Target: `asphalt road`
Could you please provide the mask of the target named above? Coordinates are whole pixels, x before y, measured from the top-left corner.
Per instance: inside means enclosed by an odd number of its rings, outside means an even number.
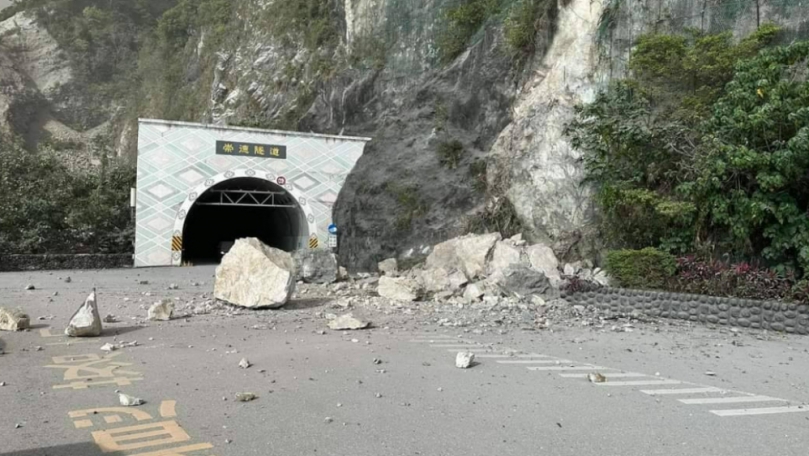
[[[476,334],[473,328],[443,328],[401,313],[365,314],[376,325],[372,329],[349,332],[327,330],[322,312],[333,312],[327,299],[298,299],[284,310],[187,316],[167,322],[144,322],[147,306],[159,298],[177,298],[177,303],[202,302],[211,293],[213,268],[0,274],[0,305],[25,308],[36,326],[26,333],[1,332],[0,385],[0,456],[207,455],[573,455],[577,456],[650,455],[806,455],[809,451],[808,383],[809,339],[755,331],[637,323],[629,332],[560,325],[544,331],[498,330]],[[66,322],[93,286],[97,287],[102,315],[114,314],[121,322],[106,324],[103,337],[78,340],[61,336]],[[470,347],[476,351],[478,364],[465,371],[454,367],[455,351]],[[148,401],[143,406],[110,410],[119,406],[115,389]],[[106,342],[139,342],[109,354],[99,350]],[[606,376],[605,383],[590,383],[585,376],[596,371]],[[252,402],[237,402],[235,396],[244,391],[259,396]],[[242,357],[253,363],[247,370],[237,366]],[[169,283],[179,284],[179,290],[167,290]],[[24,291],[29,282],[37,289]]]

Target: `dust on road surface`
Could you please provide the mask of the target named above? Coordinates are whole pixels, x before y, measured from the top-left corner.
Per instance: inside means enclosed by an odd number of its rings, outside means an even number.
[[[0,448],[1,456],[170,455],[530,455],[805,455],[809,444],[809,417],[806,369],[809,364],[809,342],[803,337],[664,321],[619,321],[596,325],[586,320],[556,321],[543,330],[488,315],[477,320],[474,315],[428,304],[348,306],[333,287],[304,287],[289,306],[276,311],[248,311],[210,303],[213,267],[196,268],[0,274],[0,305],[25,308],[35,327],[22,333],[0,333]],[[106,323],[102,337],[70,340],[62,335],[69,318],[95,285],[102,317],[112,313],[119,323]],[[324,314],[350,311],[374,323],[370,330],[334,331],[327,328]],[[163,298],[176,299],[175,319],[167,322],[146,321],[147,307]],[[477,364],[468,370],[455,368],[456,352],[472,350]],[[116,390],[148,401],[139,407],[120,408]],[[606,383],[591,383],[585,377],[596,371],[605,376]],[[253,392],[258,399],[239,403],[236,395]],[[111,353],[99,349],[106,343],[123,347]],[[249,369],[238,366],[243,357],[251,363]]]

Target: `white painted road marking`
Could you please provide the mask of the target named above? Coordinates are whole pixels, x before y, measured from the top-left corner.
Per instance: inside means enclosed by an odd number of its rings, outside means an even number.
[[[555,358],[551,356],[534,353],[525,354],[508,347],[496,347],[479,343],[468,339],[460,339],[449,336],[414,335],[410,342],[431,344],[432,348],[445,348],[449,352],[463,350],[475,353],[477,358],[492,358],[499,364],[535,365],[525,367],[530,371],[562,372],[567,371],[601,371],[607,381],[595,385],[604,386],[629,386],[673,385],[692,386],[688,388],[647,389],[639,391],[650,396],[675,395],[723,394],[732,393],[737,395],[730,397],[704,397],[678,399],[679,402],[688,405],[750,403],[757,402],[788,402],[788,400],[711,387],[634,372],[622,372],[618,369],[587,364],[583,365],[571,360]],[[809,405],[793,406],[788,406],[741,409],[709,410],[715,415],[722,417],[805,412],[809,412]],[[559,377],[587,379],[587,375],[580,373],[559,373]],[[635,378],[640,380],[612,381],[621,378]],[[558,364],[552,366],[546,364]]]
[[[619,373],[607,373],[603,374],[608,380],[611,378],[622,378],[653,377],[646,374],[639,373],[625,372]],[[587,374],[567,374],[563,373],[558,375],[561,377],[568,378],[574,378],[587,379]]]
[[[635,386],[658,385],[668,385],[681,384],[682,382],[675,380],[650,380],[628,381],[609,382],[609,381],[601,383],[596,383],[596,385],[603,386]]]
[[[570,364],[575,363],[571,360],[559,359],[540,359],[536,360],[526,359],[521,359],[517,360],[501,360],[495,361],[499,364]]]
[[[595,370],[610,369],[608,368],[592,366],[539,366],[535,367],[527,367],[528,370],[537,371],[551,371],[574,370]]]
[[[481,354],[475,356],[478,358],[507,358],[505,359],[512,358],[549,358],[549,355],[531,354]]]
[[[745,409],[712,410],[711,413],[724,417],[731,416],[759,415],[785,413],[809,412],[809,406],[784,406],[782,407],[759,408]]]
[[[757,402],[776,401],[787,402],[786,400],[765,396],[759,396],[755,395],[753,396],[723,397],[713,398],[680,399],[679,402],[690,405],[705,404],[715,404],[734,403]]]
[[[711,387],[703,387],[701,388],[685,388],[665,389],[645,390],[641,390],[642,393],[649,395],[667,395],[688,394],[711,393],[716,393],[725,392],[727,391],[719,388]]]
[[[462,344],[440,344],[430,345],[430,347],[437,348],[484,348],[486,347],[481,345],[472,343]],[[494,350],[490,348],[489,350]]]
[[[453,343],[458,344],[462,343],[471,344],[475,344],[474,341],[463,340],[451,339],[447,340],[437,339],[427,339],[421,340],[417,339],[413,339],[409,342],[416,343],[423,343],[436,344],[443,343],[448,344]]]

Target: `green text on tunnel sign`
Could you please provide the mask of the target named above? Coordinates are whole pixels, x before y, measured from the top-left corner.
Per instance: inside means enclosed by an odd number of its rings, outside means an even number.
[[[216,154],[223,155],[268,158],[283,159],[287,159],[287,150],[286,146],[276,145],[268,145],[228,141],[216,141]]]

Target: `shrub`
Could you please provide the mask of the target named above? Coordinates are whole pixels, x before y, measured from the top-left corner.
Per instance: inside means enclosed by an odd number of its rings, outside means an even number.
[[[809,86],[805,77],[809,55],[809,42],[797,42],[788,46],[768,48],[778,33],[777,26],[764,25],[751,35],[736,42],[729,33],[710,35],[693,32],[684,35],[641,35],[629,61],[630,77],[612,84],[591,103],[577,108],[576,117],[566,130],[573,146],[581,150],[587,178],[593,186],[605,239],[614,248],[637,248],[652,246],[671,252],[705,251],[737,257],[766,259],[768,263],[809,272],[809,191],[806,186],[809,169]]]
[[[485,160],[479,159],[469,164],[469,174],[473,181],[473,188],[479,192],[484,192],[488,189],[487,172],[487,164]]]
[[[511,51],[515,54],[529,55],[538,50],[544,50],[550,43],[553,36],[558,6],[556,0],[519,0],[511,9],[504,25],[504,33],[506,41]]]
[[[768,300],[789,300],[796,296],[799,300],[806,299],[799,294],[807,287],[796,285],[796,279],[793,273],[778,274],[774,270],[745,262],[733,263],[711,259],[703,260],[690,256],[677,258],[677,273],[669,282],[667,288],[672,291],[709,295],[713,296]]]
[[[396,229],[400,231],[407,231],[411,229],[415,219],[422,217],[428,212],[429,206],[419,196],[418,188],[414,186],[402,186],[392,183],[387,183],[385,189],[395,200],[400,209],[394,224]]]
[[[523,226],[513,205],[506,197],[500,197],[498,198],[493,198],[488,202],[483,210],[468,219],[466,225],[466,232],[471,233],[480,234],[494,232],[499,232],[505,237],[510,237],[523,232]]]
[[[463,52],[469,41],[485,23],[487,19],[497,14],[500,9],[500,0],[461,0],[460,4],[446,11],[444,19],[444,29],[438,37],[438,46],[440,51],[441,59],[446,63],[450,62]]]
[[[19,143],[0,134],[0,254],[79,253],[125,253],[131,251],[134,232],[129,205],[129,189],[134,185],[136,174],[134,167],[125,163],[114,163],[107,167],[102,160],[102,170],[98,173],[71,170],[49,153],[25,151]]]
[[[616,282],[618,286],[629,288],[654,289],[662,289],[676,271],[677,264],[674,255],[649,247],[641,250],[625,250],[609,251],[606,257],[605,269]]]
[[[441,164],[449,169],[456,169],[462,158],[464,151],[464,146],[460,141],[456,140],[439,143],[436,150]]]

